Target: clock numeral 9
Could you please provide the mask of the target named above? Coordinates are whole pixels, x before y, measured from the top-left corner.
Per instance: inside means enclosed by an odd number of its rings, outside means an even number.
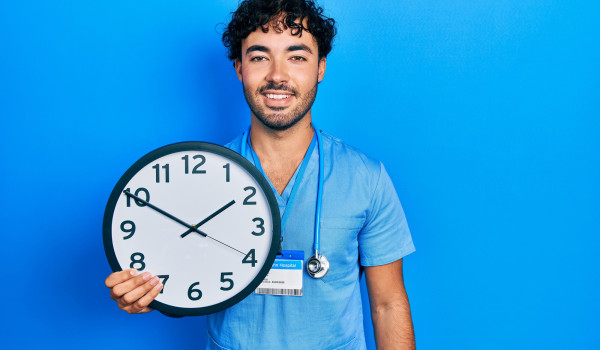
[[[200,167],[206,162],[206,158],[202,155],[195,155],[191,158],[196,159],[200,159],[200,162],[194,166],[192,170],[192,174],[205,174],[207,170],[199,170]],[[189,174],[189,157],[190,156],[186,155],[181,158],[185,163],[185,174]]]
[[[158,163],[151,167],[154,168],[156,171],[156,183],[159,183],[160,181],[160,166]],[[161,167],[164,169],[165,169],[165,182],[168,183],[169,183],[169,164],[166,164]]]
[[[144,200],[148,202],[150,202],[150,198],[149,191],[142,187],[136,190],[134,194],[139,197],[141,197],[139,194],[143,192],[145,196]],[[126,197],[127,208],[131,206],[131,197],[127,196]],[[146,206],[145,204],[137,200],[134,200],[135,204],[141,207]],[[126,191],[130,192],[130,188],[128,188],[124,191]]]
[[[159,294],[162,294],[164,291],[166,283],[170,276],[168,275],[158,275],[156,276],[160,279],[162,279],[161,283],[163,286]]]
[[[251,233],[256,236],[260,236],[264,234],[265,230],[264,225],[264,221],[262,218],[258,217],[251,220],[254,222],[258,222],[257,226],[256,227],[260,229],[260,232],[256,232],[252,231]]]
[[[189,287],[188,292],[188,297],[189,299],[194,301],[198,300],[202,298],[202,293],[200,289],[193,288],[198,285],[199,285],[199,282],[195,282]]]
[[[125,240],[129,239],[130,238],[134,235],[136,228],[136,227],[133,221],[127,220],[123,222],[122,222],[120,226],[121,230],[126,233],[130,233],[130,234],[122,238]],[[126,224],[130,226],[130,228],[126,228]]]
[[[227,276],[231,276],[234,274],[231,272],[222,272],[221,275],[221,282],[225,283],[229,283],[229,286],[227,287],[220,287],[220,289],[224,291],[228,291],[232,289],[234,287],[234,283],[232,279],[228,278],[224,278]]]
[[[244,199],[243,204],[244,205],[256,205],[256,202],[254,201],[249,201],[249,199],[253,197],[256,193],[256,189],[255,188],[251,186],[248,186],[244,188],[244,191],[250,191],[251,193]]]
[[[255,265],[257,262],[257,260],[255,258],[255,249],[251,249],[247,255],[246,255],[242,261],[242,263],[248,264],[248,263],[252,265],[252,267],[255,267]]]
[[[136,252],[137,253],[133,253],[130,258],[131,258],[130,268],[135,268],[139,271],[143,271],[145,269],[146,265],[144,261],[144,256],[142,253]],[[135,265],[138,264],[141,266],[138,268],[136,268]]]

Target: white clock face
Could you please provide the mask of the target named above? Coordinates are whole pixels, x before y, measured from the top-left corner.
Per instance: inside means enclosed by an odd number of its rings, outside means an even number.
[[[219,146],[197,142],[189,142],[167,146],[152,152],[133,165],[119,182],[111,194],[105,215],[104,239],[107,256],[114,270],[133,268],[159,276],[165,287],[152,305],[162,311],[176,314],[193,315],[212,313],[234,304],[248,295],[265,276],[272,264],[279,242],[279,215],[274,197],[268,184],[256,169],[234,152]],[[194,231],[185,225],[195,225],[200,232]]]

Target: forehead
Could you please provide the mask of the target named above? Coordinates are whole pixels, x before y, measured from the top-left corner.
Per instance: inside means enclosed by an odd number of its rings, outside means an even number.
[[[301,35],[292,35],[292,30],[288,28],[284,30],[277,30],[270,26],[269,25],[267,33],[265,33],[260,26],[256,30],[249,34],[247,38],[242,41],[242,54],[244,54],[246,48],[253,45],[258,45],[266,47],[273,51],[280,50],[285,50],[290,46],[303,44],[311,48],[314,53],[316,53],[318,46],[316,40],[312,34],[305,30],[303,30]]]

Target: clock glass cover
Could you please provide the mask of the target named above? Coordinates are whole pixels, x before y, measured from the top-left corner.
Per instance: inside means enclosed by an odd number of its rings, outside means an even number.
[[[280,248],[280,217],[275,197],[266,179],[252,164],[235,152],[217,145],[203,142],[185,142],[165,146],[149,153],[134,164],[121,178],[110,195],[104,216],[103,233],[105,251],[113,272],[133,268],[141,272],[146,271],[159,277],[165,287],[150,306],[164,312],[179,315],[203,315],[219,311],[235,304],[251,293],[266,276]]]

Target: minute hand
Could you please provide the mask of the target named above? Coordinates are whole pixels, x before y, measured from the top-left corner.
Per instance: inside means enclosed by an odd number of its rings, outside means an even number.
[[[132,198],[140,202],[175,221],[202,235],[230,248],[238,252],[243,255],[247,255],[239,250],[210,236],[193,226],[174,216],[159,208],[137,196],[133,194],[126,190],[122,192]]]
[[[157,207],[145,200],[133,194],[126,190],[122,192],[130,197],[131,197],[140,202],[160,213],[179,223],[200,234],[204,236],[205,237],[209,236],[208,235],[195,227],[174,216],[163,210]]]

